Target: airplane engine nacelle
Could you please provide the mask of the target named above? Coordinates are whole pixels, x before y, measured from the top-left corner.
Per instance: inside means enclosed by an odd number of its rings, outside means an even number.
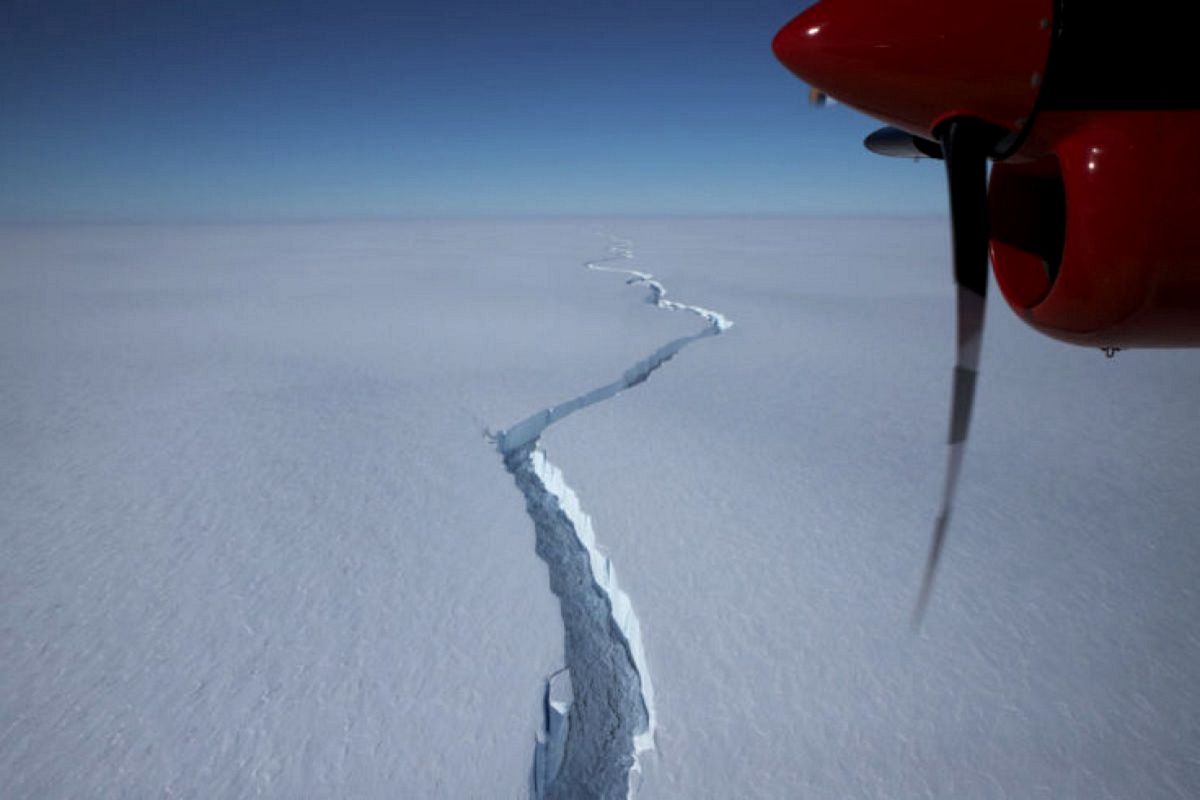
[[[982,120],[1005,132],[1015,133],[1025,126],[1034,110],[1053,37],[1054,0],[1010,0],[992,9],[970,0],[823,0],[804,11],[778,32],[772,44],[775,54],[788,69],[824,93],[917,136],[930,137],[942,121],[963,115]]]
[[[1117,111],[1101,113],[1049,111],[1040,114],[1033,135],[1015,158],[993,165],[989,190],[992,264],[1006,302],[1027,322],[1044,333],[1072,343],[1103,347],[1200,346],[1200,191],[1200,159],[1195,136],[1200,127],[1200,112]]]

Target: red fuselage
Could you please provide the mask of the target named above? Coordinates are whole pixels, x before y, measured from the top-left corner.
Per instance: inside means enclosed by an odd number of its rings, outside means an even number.
[[[1001,291],[1015,311],[1038,330],[1065,341],[1103,347],[1200,345],[1200,153],[1200,93],[1191,68],[1184,11],[1164,2],[1120,16],[1089,0],[821,0],[782,29],[773,43],[777,56],[795,74],[831,96],[923,140],[935,140],[948,120],[968,118],[991,126],[996,132],[988,199],[991,261]]]

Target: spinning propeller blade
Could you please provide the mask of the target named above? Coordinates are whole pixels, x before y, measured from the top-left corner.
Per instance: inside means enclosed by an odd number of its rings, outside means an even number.
[[[954,372],[946,470],[941,509],[936,521],[923,580],[914,615],[914,624],[919,626],[926,611],[952,510],[973,408],[984,321],[988,271],[987,159],[996,140],[991,129],[970,120],[952,120],[946,126],[940,137],[946,168],[952,224],[954,275],[957,291],[957,351]]]

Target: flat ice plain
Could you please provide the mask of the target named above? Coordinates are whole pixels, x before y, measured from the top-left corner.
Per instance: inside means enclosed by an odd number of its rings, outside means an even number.
[[[1200,796],[1200,355],[1189,351],[1124,351],[1114,359],[1039,337],[992,295],[972,438],[938,584],[922,631],[908,624],[940,491],[953,345],[947,234],[943,220],[612,219],[184,227],[8,228],[0,231],[0,778],[4,797],[527,797],[544,680],[563,663],[563,625],[520,493],[485,435],[615,379],[667,342],[697,333],[704,322],[645,303],[648,288],[582,266],[608,252],[609,234],[633,241],[630,268],[655,274],[675,300],[720,312],[737,325],[691,344],[641,384],[558,422],[540,442],[578,497],[636,612],[655,695],[655,745],[632,780],[637,798],[1164,798]]]

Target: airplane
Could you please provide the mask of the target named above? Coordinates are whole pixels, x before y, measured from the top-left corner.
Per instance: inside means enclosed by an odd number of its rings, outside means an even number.
[[[1126,347],[1200,347],[1200,75],[1194,67],[1188,5],[1152,0],[1131,7],[1085,0],[819,0],[783,27],[773,40],[773,52],[786,68],[814,88],[812,97],[827,96],[878,119],[887,126],[865,137],[864,146],[880,155],[944,160],[950,202],[957,337],[945,484],[913,621],[919,626],[927,608],[952,509],[974,404],[990,260],[1001,292],[1011,309],[1037,331],[1065,342],[1100,348],[1109,356]]]

